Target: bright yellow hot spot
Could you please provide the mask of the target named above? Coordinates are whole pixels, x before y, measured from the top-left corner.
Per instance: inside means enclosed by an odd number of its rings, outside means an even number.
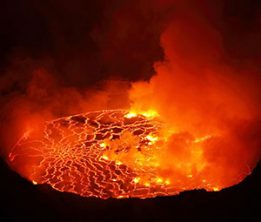
[[[218,187],[214,187],[213,190],[214,191],[216,192],[220,190]]]
[[[148,118],[153,118],[158,116],[160,115],[156,112],[158,111],[153,110],[143,111],[137,111],[131,110],[131,111],[127,113],[124,117],[129,118],[133,118],[139,115],[141,115]]]
[[[120,165],[124,164],[120,161],[117,160],[115,161],[116,165]]]
[[[134,178],[133,182],[135,183],[139,183],[140,179],[141,178],[137,177],[135,178]]]
[[[104,154],[101,158],[105,160],[109,160],[109,157],[105,155]]]
[[[123,117],[129,118],[132,118],[137,116],[137,113],[133,112],[130,112],[128,113]]]
[[[152,110],[147,110],[149,111],[141,112],[140,114],[148,118],[151,118],[159,116],[160,115],[156,112],[158,111]]]
[[[105,148],[107,146],[106,143],[104,143],[104,142],[100,144],[100,147]]]
[[[156,181],[156,183],[161,184],[163,181],[163,179],[161,178],[157,178]]]
[[[146,140],[147,138],[153,145],[158,139],[158,137],[150,134],[146,136]]]
[[[165,184],[168,185],[170,185],[170,180],[168,178],[166,181],[165,179]]]
[[[149,182],[145,182],[144,184],[147,188],[148,186],[149,188],[150,184]]]

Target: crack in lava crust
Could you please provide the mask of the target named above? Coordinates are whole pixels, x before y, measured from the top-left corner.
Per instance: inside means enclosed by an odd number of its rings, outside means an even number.
[[[158,136],[162,123],[155,118],[148,118],[143,115],[128,117],[128,112],[121,110],[107,110],[105,111],[93,112],[57,119],[52,121],[46,122],[44,131],[40,133],[28,132],[17,142],[9,156],[9,160],[13,168],[29,179],[35,184],[49,184],[56,190],[78,194],[86,197],[93,196],[105,199],[110,197],[117,198],[127,198],[131,197],[144,198],[177,194],[179,192],[170,185],[168,180],[157,177],[156,169],[156,165],[153,159],[153,152],[158,152],[160,141],[155,142],[154,138]]]

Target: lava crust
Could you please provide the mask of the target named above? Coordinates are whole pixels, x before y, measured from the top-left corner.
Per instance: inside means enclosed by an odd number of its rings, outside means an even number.
[[[144,115],[128,116],[127,111],[117,110],[108,110],[104,111],[92,112],[57,119],[46,123],[43,132],[37,133],[33,131],[26,132],[13,148],[9,155],[9,161],[11,166],[35,184],[48,184],[57,190],[64,192],[69,192],[88,197],[92,196],[105,199],[110,197],[117,198],[127,198],[131,197],[142,198],[170,195],[176,194],[178,191],[171,187],[168,180],[157,177],[156,169],[156,165],[153,161],[153,152],[158,152],[160,140],[155,141],[159,133],[162,123],[155,118],[148,118]]]

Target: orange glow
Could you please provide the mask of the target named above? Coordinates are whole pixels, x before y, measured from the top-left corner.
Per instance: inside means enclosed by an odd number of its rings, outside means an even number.
[[[108,111],[93,112],[62,118],[47,122],[44,127],[44,131],[39,133],[34,134],[34,132],[29,136],[23,136],[10,152],[9,157],[10,164],[15,168],[20,170],[22,166],[24,170],[21,173],[35,184],[42,184],[46,183],[60,191],[72,192],[84,196],[94,196],[102,198],[114,197],[115,198],[138,197],[142,198],[153,197],[160,195],[171,195],[177,193],[176,189],[167,191],[167,187],[171,188],[169,179],[162,176],[160,170],[160,155],[164,149],[164,141],[160,138],[161,133],[162,123],[156,118],[147,117],[141,114],[138,114],[132,118],[126,117],[127,112],[119,110],[106,110]],[[153,189],[149,191],[148,187]]]
[[[47,183],[57,190],[75,193],[84,196],[94,196],[102,198],[112,197],[117,198],[125,198],[132,197],[145,198],[166,195],[173,195],[185,190],[203,188],[209,191],[218,191],[224,187],[233,184],[224,178],[223,170],[212,173],[213,169],[209,168],[211,164],[204,155],[204,150],[214,137],[204,136],[196,138],[189,134],[176,133],[164,135],[164,132],[168,132],[164,123],[159,117],[149,118],[141,114],[129,118],[126,111],[116,110],[106,110],[108,111],[92,112],[58,119],[45,123],[44,132],[36,133],[25,133],[12,150],[9,155],[10,164],[36,185]],[[242,179],[244,174],[237,179]]]
[[[220,190],[218,187],[214,187],[213,190],[214,191],[216,192]]]
[[[128,112],[125,116],[127,118],[133,118],[139,115],[145,116],[145,117],[149,118],[153,118],[159,116],[159,115],[156,111],[152,109],[153,110],[144,111],[132,110]]]
[[[247,70],[239,70],[226,64],[221,36],[199,16],[186,12],[167,24],[161,36],[161,44],[165,58],[153,64],[155,73],[149,80],[108,85],[103,91],[78,93],[75,89],[64,88],[57,90],[57,85],[40,69],[38,78],[33,78],[26,92],[28,99],[22,98],[12,106],[14,127],[6,135],[10,141],[6,142],[12,149],[7,152],[8,161],[11,167],[34,184],[48,184],[58,191],[74,193],[86,197],[111,198],[149,198],[160,196],[176,195],[185,190],[204,189],[211,192],[216,192],[240,182],[251,172],[261,155],[260,124],[261,120],[259,75]],[[47,91],[42,90],[42,82],[46,85]],[[17,134],[21,138],[16,141]],[[49,92],[55,92],[50,97]]]

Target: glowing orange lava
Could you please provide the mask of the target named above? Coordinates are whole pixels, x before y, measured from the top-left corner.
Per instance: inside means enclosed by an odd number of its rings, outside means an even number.
[[[223,185],[213,179],[212,175],[205,169],[208,164],[202,155],[203,151],[202,144],[211,139],[211,135],[200,138],[194,138],[190,135],[177,133],[171,140],[175,140],[175,147],[171,149],[192,149],[190,156],[185,162],[174,157],[169,158],[168,145],[168,134],[164,124],[155,112],[151,112],[139,114],[120,110],[107,110],[105,111],[91,112],[62,118],[46,122],[44,132],[29,131],[20,139],[9,154],[10,165],[25,177],[29,179],[35,184],[49,184],[56,190],[78,194],[86,197],[93,196],[105,199],[110,197],[117,198],[127,198],[131,197],[146,198],[160,196],[173,195],[185,190],[203,188],[212,191],[219,191]],[[166,162],[176,167],[166,167]]]

